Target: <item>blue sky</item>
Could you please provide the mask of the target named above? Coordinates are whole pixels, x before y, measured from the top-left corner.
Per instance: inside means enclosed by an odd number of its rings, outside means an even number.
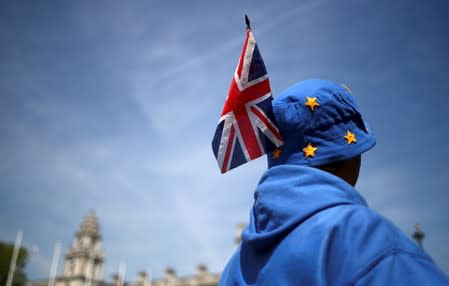
[[[269,74],[274,96],[295,82],[309,78],[322,78],[348,83],[379,144],[364,156],[358,189],[372,207],[391,220],[408,235],[413,232],[415,223],[420,223],[426,235],[424,247],[445,272],[449,273],[448,175],[449,167],[449,56],[449,5],[444,1],[282,1],[126,1],[1,1],[0,6],[0,234],[0,240],[13,241],[18,229],[23,229],[25,246],[37,245],[41,250],[30,259],[27,272],[32,279],[48,277],[54,243],[60,239],[66,252],[81,221],[90,209],[95,209],[101,226],[106,257],[105,276],[108,280],[121,261],[127,264],[127,279],[135,279],[137,271],[152,269],[155,276],[160,277],[167,266],[173,266],[180,276],[193,273],[196,264],[205,263],[210,271],[219,272],[233,251],[236,224],[247,221],[254,188],[267,164],[263,157],[221,176],[210,145],[245,36],[244,13],[250,15],[254,33]]]

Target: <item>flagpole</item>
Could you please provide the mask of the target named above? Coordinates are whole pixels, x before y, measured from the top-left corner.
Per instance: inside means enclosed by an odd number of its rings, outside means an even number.
[[[56,275],[58,263],[60,255],[61,247],[61,242],[57,241],[55,245],[53,257],[51,266],[50,275],[49,279],[48,286],[54,286],[55,282]]]
[[[12,283],[15,270],[20,247],[22,241],[23,233],[22,231],[18,231],[15,242],[15,244],[12,257],[8,275],[6,286],[11,286]]]
[[[245,16],[245,22],[247,26],[247,30],[251,30],[250,21],[248,16],[247,15],[246,13]]]
[[[152,276],[152,271],[150,268],[148,274],[148,279],[147,279],[149,283],[149,285],[148,286],[152,286],[152,280],[151,282]],[[146,286],[148,285],[144,285]]]
[[[126,269],[126,264],[122,262],[119,265],[119,277],[121,277],[121,279],[119,279],[119,285],[117,286],[123,286],[124,284]]]

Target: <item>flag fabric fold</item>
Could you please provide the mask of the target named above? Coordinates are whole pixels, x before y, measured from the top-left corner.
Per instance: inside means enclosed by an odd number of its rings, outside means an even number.
[[[283,141],[278,128],[275,125],[271,102],[272,98],[271,89],[266,69],[254,37],[251,30],[247,29],[246,39],[243,48],[224,106],[212,143],[213,152],[218,162],[221,172],[224,173],[247,162],[257,158],[265,154],[282,145]]]

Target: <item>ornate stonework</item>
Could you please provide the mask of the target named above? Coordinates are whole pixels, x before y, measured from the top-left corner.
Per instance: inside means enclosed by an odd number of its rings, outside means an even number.
[[[104,255],[101,246],[101,237],[98,222],[94,211],[91,211],[82,223],[78,231],[75,235],[72,246],[67,252],[65,256],[64,270],[63,275],[57,278],[56,282],[56,286],[90,286],[101,285],[103,281],[103,269]]]
[[[134,281],[125,281],[117,274],[113,275],[111,281],[105,281],[103,278],[103,264],[105,260],[101,245],[101,238],[99,226],[95,212],[91,211],[85,218],[76,234],[71,247],[65,254],[65,258],[63,274],[55,278],[55,286],[214,286],[218,285],[219,278],[219,274],[209,273],[205,265],[198,265],[196,274],[184,277],[178,277],[174,269],[170,268],[166,269],[164,278],[155,280],[148,277],[147,273],[143,272],[138,273],[138,278]],[[48,279],[28,282],[27,286],[48,286]]]

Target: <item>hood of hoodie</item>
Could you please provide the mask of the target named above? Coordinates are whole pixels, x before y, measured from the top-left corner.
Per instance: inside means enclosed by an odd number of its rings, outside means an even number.
[[[343,180],[333,175],[315,168],[295,165],[280,165],[268,169],[262,177],[256,189],[254,196],[255,201],[250,214],[250,223],[244,230],[242,234],[242,241],[258,251],[267,249],[284,237],[294,228],[321,210],[343,204],[367,205],[365,201],[352,186]]]

